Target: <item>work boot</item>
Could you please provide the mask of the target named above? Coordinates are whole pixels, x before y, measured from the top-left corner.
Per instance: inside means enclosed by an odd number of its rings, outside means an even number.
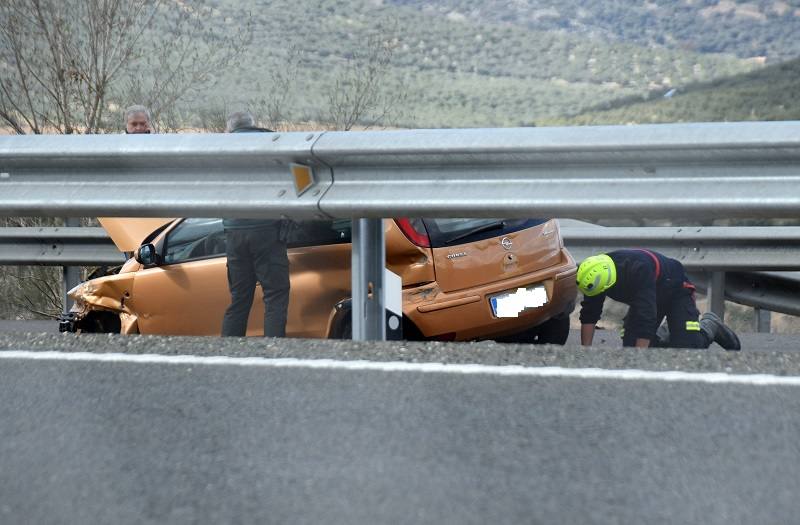
[[[708,336],[710,340],[717,343],[726,350],[741,350],[740,340],[733,330],[725,325],[718,315],[712,312],[707,312],[701,315],[700,320],[701,330]]]

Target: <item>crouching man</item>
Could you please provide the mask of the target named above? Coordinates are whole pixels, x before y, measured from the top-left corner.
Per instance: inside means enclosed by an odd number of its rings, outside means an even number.
[[[581,344],[585,346],[591,345],[596,325],[601,316],[604,301],[606,296],[630,306],[623,325],[623,346],[642,347],[707,348],[714,341],[727,350],[741,350],[740,342],[735,332],[725,325],[717,315],[710,311],[700,316],[695,301],[695,287],[689,280],[682,264],[678,261],[653,251],[642,249],[625,249],[589,257],[580,264],[577,275],[577,285],[584,295],[580,314],[581,330]],[[668,332],[657,334],[657,329],[666,316]]]

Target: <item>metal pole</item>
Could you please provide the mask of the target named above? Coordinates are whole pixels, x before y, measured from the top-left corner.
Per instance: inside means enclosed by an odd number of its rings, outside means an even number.
[[[69,312],[74,302],[67,296],[67,292],[76,286],[80,283],[80,267],[66,267],[62,267],[62,310],[65,314]],[[65,227],[76,227],[80,226],[80,220],[76,218],[64,218]]]
[[[720,318],[724,318],[725,308],[725,272],[719,271],[711,272],[711,278],[708,291],[709,308],[713,312],[717,314]]]
[[[771,313],[769,310],[765,310],[761,308],[754,308],[754,331],[761,333],[771,333]]]
[[[352,332],[353,340],[385,340],[385,317],[383,300],[383,287],[385,260],[385,243],[382,219],[353,219],[352,234]]]

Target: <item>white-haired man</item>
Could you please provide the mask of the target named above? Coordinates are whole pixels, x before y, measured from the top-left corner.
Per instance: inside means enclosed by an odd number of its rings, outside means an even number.
[[[148,134],[152,133],[151,115],[148,109],[142,105],[132,105],[126,109],[124,118],[125,124],[125,130],[126,134]]]

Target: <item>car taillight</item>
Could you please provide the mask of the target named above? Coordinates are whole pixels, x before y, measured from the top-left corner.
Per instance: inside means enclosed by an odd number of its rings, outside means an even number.
[[[421,219],[397,218],[395,222],[406,237],[417,246],[429,248],[431,245],[430,239],[424,224]]]

